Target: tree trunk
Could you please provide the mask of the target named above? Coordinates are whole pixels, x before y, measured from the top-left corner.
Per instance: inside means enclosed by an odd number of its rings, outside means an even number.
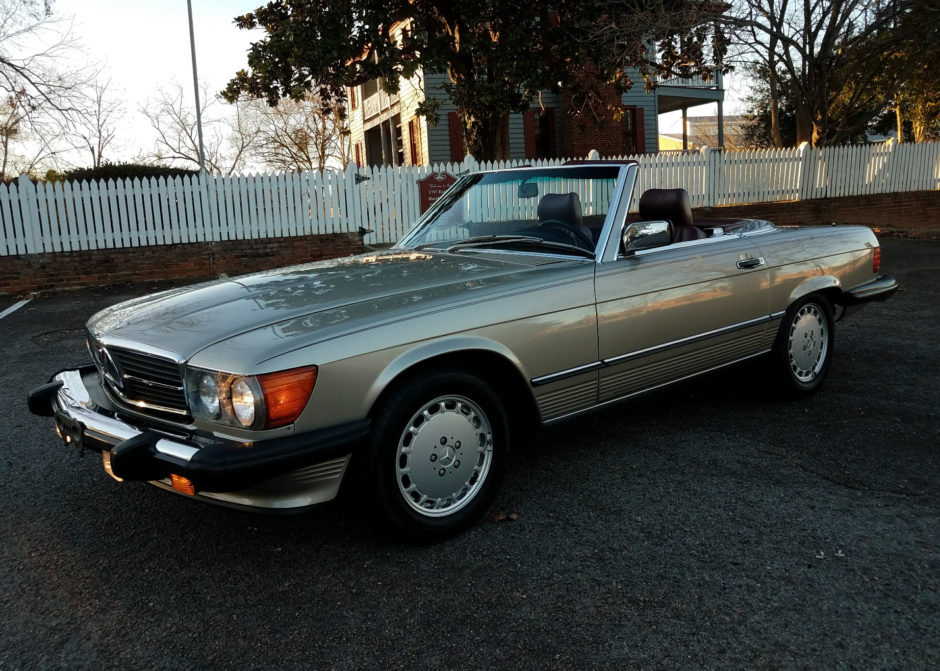
[[[771,127],[773,146],[780,149],[783,146],[779,122],[779,110],[775,88],[774,84],[771,84],[770,103]]]
[[[811,147],[816,148],[826,144],[825,137],[826,130],[818,120],[814,120],[812,127],[812,140]]]
[[[810,110],[805,106],[801,105],[797,108],[796,115],[796,141],[797,145],[806,142],[812,145],[813,139],[813,129],[812,116]]]
[[[779,109],[776,66],[773,54],[776,47],[776,37],[772,35],[770,43],[770,58],[768,68],[768,79],[770,99],[771,130],[774,147],[779,148],[783,147],[780,130],[779,121]]]
[[[903,132],[903,120],[901,106],[897,105],[895,108],[896,116],[897,140],[898,144],[899,143],[903,142],[904,133]]]
[[[471,111],[465,111],[463,118],[467,152],[479,161],[490,161],[505,160],[509,159],[508,114],[476,114]]]

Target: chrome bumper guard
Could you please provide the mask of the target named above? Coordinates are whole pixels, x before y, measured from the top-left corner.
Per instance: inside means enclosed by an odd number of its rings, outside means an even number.
[[[105,470],[116,479],[149,481],[166,488],[173,474],[191,480],[198,498],[214,499],[218,503],[255,508],[292,508],[305,507],[334,497],[355,444],[368,433],[369,422],[365,420],[325,428],[301,435],[244,443],[229,441],[198,442],[166,435],[150,428],[135,426],[102,410],[91,397],[82,374],[93,376],[94,366],[57,373],[50,382],[35,389],[28,396],[28,406],[34,414],[55,417],[57,432],[67,444],[102,451]]]

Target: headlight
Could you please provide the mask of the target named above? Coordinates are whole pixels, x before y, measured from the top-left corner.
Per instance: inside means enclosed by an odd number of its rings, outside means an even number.
[[[220,416],[221,407],[217,375],[212,373],[201,373],[198,378],[196,399],[207,417],[214,419]]]
[[[256,397],[248,382],[243,378],[237,378],[231,388],[231,401],[233,413],[240,424],[245,427],[249,427],[254,424],[256,415]]]
[[[186,371],[186,387],[190,409],[194,417],[246,428],[270,429],[294,423],[305,408],[315,384],[318,370],[315,365],[255,376],[240,376],[222,372],[191,368]]]

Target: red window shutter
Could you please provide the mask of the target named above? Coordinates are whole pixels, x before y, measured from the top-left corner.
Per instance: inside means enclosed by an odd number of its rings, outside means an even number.
[[[557,136],[555,122],[555,112],[554,108],[548,108],[543,112],[548,115],[548,127],[550,135],[550,158],[554,158],[558,157],[556,142]]]
[[[362,167],[361,144],[356,142],[354,147],[355,155],[355,162],[358,167]]]
[[[458,112],[450,112],[448,116],[450,140],[450,148],[451,160],[457,162],[463,161],[465,154],[465,148],[463,134],[463,125],[459,116]]]
[[[633,110],[634,116],[634,120],[635,144],[638,154],[645,153],[645,116],[643,108],[636,108]]]
[[[523,115],[524,132],[525,154],[525,158],[536,158],[535,123],[535,114],[534,110],[528,110]]]

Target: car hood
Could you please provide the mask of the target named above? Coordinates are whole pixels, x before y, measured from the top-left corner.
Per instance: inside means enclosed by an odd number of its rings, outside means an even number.
[[[457,254],[397,250],[283,268],[166,291],[121,303],[96,313],[88,322],[88,328],[97,338],[104,337],[115,343],[138,344],[187,359],[203,349],[221,341],[268,326],[302,322],[317,325],[318,334],[305,334],[312,342],[333,336],[369,316],[375,322],[396,316],[402,317],[444,303],[459,304],[463,295],[477,297],[480,291],[498,292],[530,275],[533,268],[560,260],[537,256]],[[308,319],[321,313],[325,319]]]

